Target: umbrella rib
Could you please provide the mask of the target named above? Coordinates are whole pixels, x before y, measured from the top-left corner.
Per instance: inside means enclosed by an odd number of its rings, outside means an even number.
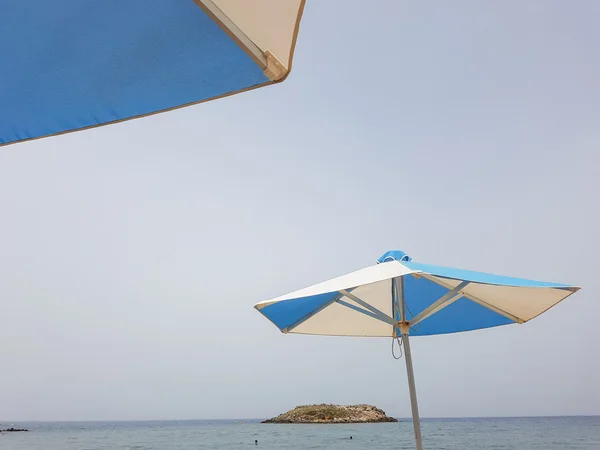
[[[394,319],[378,309],[356,296],[345,290],[338,291],[344,296],[352,300],[369,311],[382,321],[393,325],[397,325],[397,323]]]
[[[259,47],[243,32],[236,25],[212,0],[193,0],[216,24],[220,26],[253,61],[263,70],[267,68],[268,64],[265,56]]]
[[[514,315],[492,305],[468,293],[464,293],[463,296],[468,299],[476,303],[509,319],[515,322],[521,324],[525,321]],[[448,284],[436,279],[432,276],[424,273],[420,273],[419,275],[435,283],[448,289],[452,289],[452,286]]]
[[[284,334],[289,332],[309,319],[340,299],[344,294],[339,293],[331,299],[326,302],[318,308],[308,314],[297,321],[291,325],[281,330]]]
[[[461,291],[471,282],[467,281],[464,281],[444,295],[431,305],[420,313],[409,322],[409,326],[411,327],[421,322],[436,313],[450,305],[456,301],[460,298],[464,296],[464,293]]]
[[[370,311],[363,309],[342,300],[337,300],[336,304],[337,303],[341,305],[368,316],[375,319],[394,326],[398,324],[391,318],[387,316],[383,317]]]

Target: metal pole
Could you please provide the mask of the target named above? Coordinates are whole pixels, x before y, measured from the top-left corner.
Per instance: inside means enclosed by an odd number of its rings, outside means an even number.
[[[400,306],[401,319],[399,325],[402,336],[405,357],[406,361],[407,375],[409,386],[413,423],[416,445],[416,450],[423,450],[421,431],[416,390],[410,345],[409,340],[409,335],[410,325],[406,319],[405,308],[406,308],[404,294],[404,282],[403,278],[400,278],[400,283],[396,284],[397,288],[398,288],[397,293]]]
[[[407,372],[410,395],[414,430],[417,450],[423,450],[422,440],[418,407],[416,391],[413,368],[412,359],[409,340],[408,329],[403,326],[402,335]]]

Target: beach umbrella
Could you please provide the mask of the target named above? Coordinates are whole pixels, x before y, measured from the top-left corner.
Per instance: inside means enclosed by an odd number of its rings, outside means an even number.
[[[290,74],[295,43],[305,0],[27,0],[1,0],[0,5],[0,68],[0,145],[85,129],[161,112],[226,96],[282,81]]]
[[[423,449],[409,337],[453,333],[513,324],[522,324],[536,317],[577,291],[579,287],[568,285],[536,281],[443,267],[415,262],[403,251],[388,251],[374,265],[255,305],[256,309],[284,333],[339,336],[392,337],[404,348],[417,450]]]

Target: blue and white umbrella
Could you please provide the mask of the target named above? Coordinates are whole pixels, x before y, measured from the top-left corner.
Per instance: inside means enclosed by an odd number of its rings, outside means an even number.
[[[290,71],[294,48],[305,0],[28,0],[1,0],[0,5],[0,61],[0,145],[44,137],[136,118],[233,94],[285,80]]]
[[[255,308],[284,333],[344,336],[369,336],[398,338],[404,347],[417,449],[422,450],[422,443],[409,337],[453,333],[513,324],[522,324],[538,316],[580,289],[575,286],[522,279],[424,264],[415,262],[402,251],[389,251],[380,258],[377,264],[360,270],[298,291],[256,304]]]

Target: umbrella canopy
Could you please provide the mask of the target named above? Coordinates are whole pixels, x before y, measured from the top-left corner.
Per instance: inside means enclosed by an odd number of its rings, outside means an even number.
[[[295,42],[305,0],[110,0],[101,2],[89,0],[59,0],[51,2],[40,0],[3,0],[0,4],[0,16],[4,22],[0,30],[0,56],[4,64],[0,73],[0,145],[94,127],[160,112],[233,94],[284,80],[290,71]]]
[[[368,336],[393,337],[399,334],[398,322],[404,312],[405,321],[410,322],[410,335],[429,335],[459,332],[529,321],[577,291],[578,287],[568,285],[535,281],[437,266],[415,262],[402,251],[390,251],[381,257],[377,264],[325,282],[259,303],[255,307],[284,333],[349,336]],[[395,310],[393,284],[394,278],[402,283],[406,311]]]
[[[442,267],[415,262],[403,251],[390,251],[380,257],[377,264],[346,275],[257,304],[255,308],[285,333],[348,336],[374,336],[398,338],[400,344],[404,346],[417,450],[422,450],[422,442],[409,336],[445,334],[526,322],[538,316],[577,291],[579,287]]]

